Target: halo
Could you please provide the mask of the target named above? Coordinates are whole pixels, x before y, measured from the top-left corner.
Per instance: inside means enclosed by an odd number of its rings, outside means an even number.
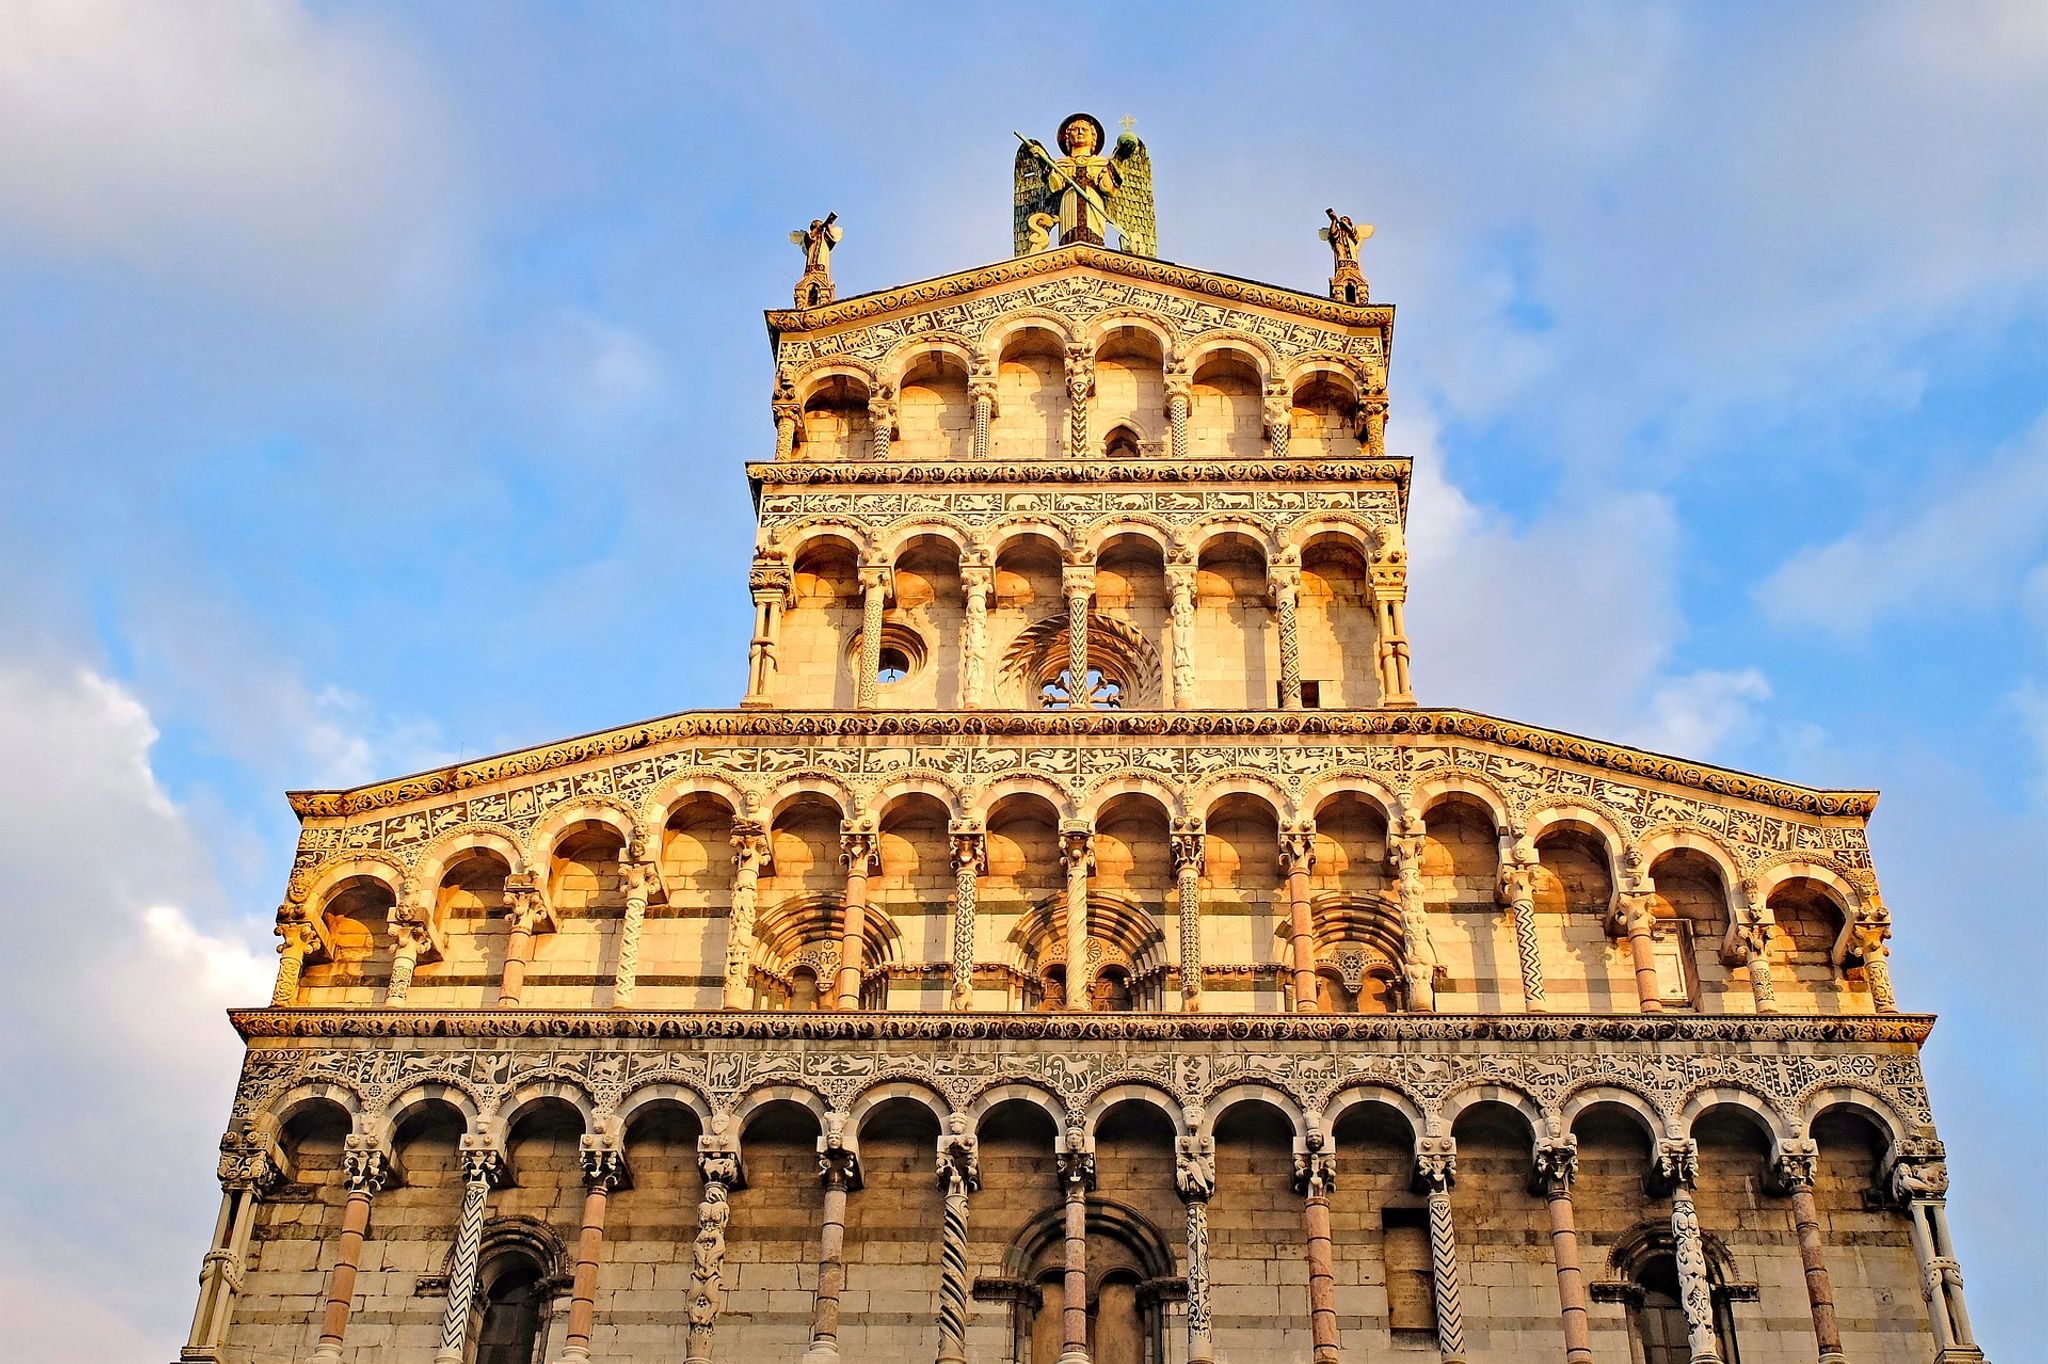
[[[1057,140],[1061,150],[1071,156],[1072,150],[1068,143],[1067,130],[1075,121],[1084,121],[1091,126],[1095,134],[1097,154],[1101,153],[1106,145],[1106,135],[1102,123],[1092,115],[1085,113],[1074,113],[1061,120]]]

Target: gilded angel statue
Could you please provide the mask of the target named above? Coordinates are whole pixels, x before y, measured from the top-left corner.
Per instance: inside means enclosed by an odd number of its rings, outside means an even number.
[[[1152,173],[1147,149],[1131,130],[1129,118],[1113,150],[1104,155],[1105,134],[1101,123],[1091,115],[1079,112],[1062,121],[1056,141],[1062,155],[1055,157],[1036,141],[1022,137],[1015,163],[1014,255],[1026,255],[1051,245],[1051,232],[1056,226],[1060,245],[1082,242],[1105,246],[1108,226],[1116,227],[1123,251],[1149,257],[1157,253]]]

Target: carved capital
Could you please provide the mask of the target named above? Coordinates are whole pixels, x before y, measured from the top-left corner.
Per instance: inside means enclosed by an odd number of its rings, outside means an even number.
[[[1336,1186],[1334,1152],[1320,1149],[1313,1149],[1296,1153],[1294,1159],[1293,1185],[1297,1192],[1309,1197],[1327,1196]]]
[[[841,865],[850,872],[871,872],[878,869],[878,835],[871,819],[846,822],[842,827],[841,842]]]
[[[1062,858],[1070,875],[1082,872],[1093,873],[1093,828],[1084,820],[1062,820],[1059,833]]]
[[[1071,1195],[1077,1190],[1084,1192],[1094,1189],[1096,1180],[1096,1162],[1094,1152],[1081,1144],[1078,1130],[1070,1129],[1067,1139],[1068,1145],[1057,1153],[1057,1173],[1062,1188]]]
[[[786,602],[793,585],[793,573],[789,564],[758,555],[749,571],[749,588],[755,602],[781,604]]]
[[[714,1131],[699,1135],[697,1146],[697,1157],[701,1177],[707,1185],[716,1183],[731,1189],[743,1187],[745,1182],[741,1151],[737,1140],[727,1131],[717,1126],[717,1117],[724,1117],[730,1122],[729,1115],[721,1114],[714,1118]]]
[[[374,1195],[395,1181],[396,1171],[391,1155],[370,1137],[351,1133],[345,1140],[343,1155],[344,1182],[349,1190]]]
[[[1174,870],[1177,876],[1191,868],[1198,874],[1202,871],[1204,855],[1205,833],[1203,822],[1197,819],[1174,820],[1170,834],[1170,844]]]
[[[1902,1205],[1916,1201],[1945,1199],[1950,1186],[1943,1144],[1936,1139],[1914,1138],[1900,1142],[1886,1180],[1891,1196]]]
[[[222,1138],[217,1172],[219,1181],[224,1189],[240,1188],[250,1190],[259,1198],[267,1195],[284,1178],[283,1157],[275,1146],[266,1140],[247,1135],[231,1133]]]
[[[857,567],[857,582],[864,595],[880,590],[886,596],[893,595],[893,567],[888,563],[864,562]]]
[[[506,880],[504,917],[514,930],[537,933],[551,930],[555,925],[551,909],[547,903],[537,874],[530,872],[512,873]]]
[[[504,1154],[493,1146],[487,1138],[471,1135],[462,1138],[459,1149],[459,1157],[464,1183],[481,1182],[495,1188],[506,1180],[508,1167]]]
[[[1576,1135],[1567,1133],[1561,1137],[1547,1138],[1538,1142],[1533,1151],[1532,1183],[1538,1193],[1567,1195],[1576,1176],[1578,1145]]]
[[[587,1189],[602,1189],[608,1192],[628,1185],[630,1178],[623,1149],[609,1137],[585,1134],[579,1141],[579,1160],[583,1181]]]
[[[1416,1184],[1424,1190],[1449,1189],[1456,1181],[1456,1161],[1455,1142],[1450,1136],[1418,1138],[1416,1149]]]
[[[1652,1178],[1654,1184],[1663,1191],[1679,1188],[1691,1189],[1697,1180],[1698,1168],[1698,1146],[1692,1139],[1667,1139],[1659,1140],[1653,1157]]]
[[[939,1137],[937,1153],[937,1175],[941,1193],[951,1193],[957,1185],[961,1192],[971,1193],[979,1189],[978,1138],[964,1130],[949,1131]],[[954,1114],[961,1120],[960,1127],[965,1128],[964,1115]]]
[[[1818,1143],[1808,1138],[1782,1141],[1772,1169],[1773,1182],[1782,1192],[1811,1191],[1816,1183],[1819,1154]]]
[[[736,871],[742,874],[751,873],[757,875],[768,867],[770,844],[765,828],[759,821],[742,817],[733,821],[730,841]]]
[[[951,868],[957,873],[964,868],[971,866],[977,874],[987,874],[988,864],[985,829],[976,821],[952,821],[949,831],[951,843]]]
[[[1279,833],[1279,868],[1283,875],[1299,871],[1306,872],[1312,870],[1315,864],[1315,825],[1307,820],[1283,827]]]

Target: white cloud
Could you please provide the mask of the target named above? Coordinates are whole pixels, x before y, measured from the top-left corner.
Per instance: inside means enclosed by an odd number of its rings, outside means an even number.
[[[0,765],[10,817],[0,829],[0,886],[7,920],[22,929],[0,961],[0,995],[8,999],[8,1026],[0,1043],[0,1087],[14,1098],[0,1109],[0,1141],[20,1177],[0,1184],[0,1203],[16,1249],[0,1259],[0,1291],[13,1340],[50,1342],[55,1355],[157,1364],[181,1332],[216,1195],[209,1178],[236,1071],[239,1046],[221,1011],[230,1006],[263,1003],[269,967],[259,922],[225,919],[201,832],[166,798],[149,765],[156,733],[146,709],[120,686],[89,671],[0,664]]]
[[[1760,670],[1750,667],[1737,670],[1702,670],[1673,678],[1657,688],[1648,703],[1651,727],[1640,741],[1647,746],[1673,755],[1688,756],[1712,752],[1749,725],[1755,706],[1771,697],[1771,687]]]
[[[1924,486],[1900,504],[1884,508],[1867,523],[1830,542],[1800,550],[1759,585],[1756,595],[1779,624],[1817,628],[1846,636],[1861,635],[1890,613],[1946,613],[2002,597],[2048,542],[2048,423],[2041,423],[2011,447],[1980,466]],[[2037,585],[2044,566],[2036,565],[2023,586]]]
[[[11,224],[44,250],[63,257],[109,258],[182,280],[337,303],[400,282],[425,283],[446,249],[440,235],[446,177],[440,120],[404,52],[366,23],[281,0],[222,0],[164,5],[142,0],[21,0],[0,9],[0,226]]]

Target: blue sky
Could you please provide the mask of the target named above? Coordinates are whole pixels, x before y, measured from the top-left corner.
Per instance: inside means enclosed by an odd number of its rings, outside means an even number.
[[[1873,830],[1906,1004],[1945,1015],[1928,1053],[1974,1312],[1993,1354],[2013,1360],[2044,1277],[2022,1211],[2048,1106],[2039,979],[2048,769],[2048,14],[2036,5],[1338,7],[1155,5],[1046,7],[376,5],[24,0],[0,10],[0,843],[10,943],[0,962],[0,1073],[14,1101],[0,1107],[0,1305],[24,1354],[159,1362],[180,1339],[213,1206],[210,1169],[237,1051],[219,1009],[261,999],[294,825],[282,789],[358,781],[694,706],[732,705],[744,684],[750,510],[739,464],[771,449],[763,308],[784,302],[800,262],[786,231],[837,209],[841,291],[858,292],[1007,255],[1011,129],[1044,137],[1071,108],[1136,117],[1158,165],[1162,255],[1193,265],[1316,289],[1326,205],[1379,225],[1363,256],[1377,297],[1398,304],[1390,445],[1417,458],[1411,621],[1419,695],[1813,782],[1884,789]]]

